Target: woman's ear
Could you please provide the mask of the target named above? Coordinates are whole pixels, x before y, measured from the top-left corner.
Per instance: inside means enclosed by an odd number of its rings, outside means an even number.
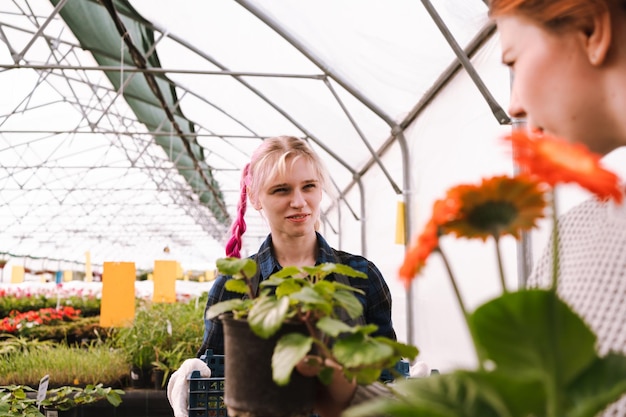
[[[259,201],[258,200],[258,199],[255,200],[251,194],[249,188],[246,189],[248,198],[251,206],[258,211],[261,210],[261,206]]]
[[[605,62],[609,50],[611,45],[612,37],[612,26],[610,14],[608,9],[606,9],[596,15],[592,21],[592,27],[589,28],[586,38],[586,49],[588,58],[590,63],[595,66],[598,66]]]

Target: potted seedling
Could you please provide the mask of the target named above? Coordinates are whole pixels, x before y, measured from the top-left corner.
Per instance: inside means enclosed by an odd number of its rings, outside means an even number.
[[[122,401],[123,390],[105,387],[101,384],[91,385],[83,387],[64,386],[47,390],[45,398],[40,401],[32,395],[38,391],[28,386],[20,385],[0,386],[0,416],[13,417],[51,417],[76,416],[77,406],[93,403],[105,399],[111,404],[116,407],[120,405]],[[39,410],[41,406],[43,413]]]
[[[260,283],[258,297],[255,293],[253,279],[256,274],[257,265],[253,259],[223,258],[216,261],[219,272],[233,277],[224,284],[227,290],[245,294],[244,298],[227,300],[213,305],[207,312],[207,319],[219,317],[224,324],[225,350],[225,402],[231,416],[244,412],[247,416],[266,415],[299,415],[311,411],[314,393],[313,381],[293,371],[297,364],[308,356],[323,366],[318,378],[324,383],[329,383],[334,369],[325,365],[328,359],[341,365],[347,378],[366,384],[376,381],[384,369],[392,369],[401,358],[414,359],[418,353],[417,348],[383,337],[371,336],[378,328],[374,325],[348,325],[345,318],[355,319],[363,313],[363,307],[355,294],[363,291],[337,281],[325,279],[332,274],[367,279],[366,275],[345,265],[328,263],[312,267],[286,267]],[[276,409],[281,405],[291,406],[288,410]],[[255,376],[265,377],[264,381],[254,381]],[[255,394],[261,394],[257,401],[253,398]]]
[[[64,386],[48,390],[46,397],[40,404],[43,408],[46,417],[60,417],[63,415],[76,415],[76,410],[78,406],[92,403],[106,399],[109,403],[115,407],[119,406],[122,401],[121,396],[125,392],[120,389],[115,389],[111,387],[104,387],[102,383],[94,385],[90,384],[84,387]]]

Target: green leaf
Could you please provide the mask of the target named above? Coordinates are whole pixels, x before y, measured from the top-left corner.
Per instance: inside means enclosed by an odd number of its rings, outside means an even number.
[[[334,376],[335,369],[332,367],[325,367],[319,372],[318,376],[318,380],[325,385],[329,385],[332,381]]]
[[[291,374],[294,368],[311,350],[313,339],[302,334],[296,333],[291,333],[283,336],[277,342],[272,358],[273,380],[280,386],[284,386],[289,382]]]
[[[336,273],[350,277],[367,279],[367,274],[352,268],[347,265],[343,264],[325,264],[328,265],[333,265],[332,272]]]
[[[246,281],[242,279],[237,279],[233,278],[228,280],[227,280],[225,284],[225,289],[229,291],[238,293],[242,294],[246,294],[248,290],[248,287]]]
[[[398,394],[397,398],[378,399],[348,410],[341,416],[348,417],[355,417],[389,415],[398,416],[457,417],[512,417],[502,402],[498,400],[498,396],[490,394],[491,388],[475,380],[475,375],[458,372],[452,374],[423,378],[402,380],[394,384],[393,388]]]
[[[344,322],[340,320],[329,317],[323,317],[317,322],[316,326],[318,329],[332,337],[336,337],[343,333],[354,333],[357,329],[348,325]]]
[[[212,319],[224,313],[232,311],[240,310],[244,308],[246,304],[246,300],[238,299],[230,299],[217,303],[213,305],[207,310],[205,318],[208,320]]]
[[[276,289],[275,295],[278,297],[288,296],[301,290],[302,286],[296,280],[292,279],[287,279],[280,283]]]
[[[595,336],[578,315],[553,292],[548,290],[525,290],[503,295],[479,307],[470,317],[472,331],[481,347],[499,369],[514,372],[543,372],[554,386],[565,387],[595,359]]]
[[[385,337],[379,336],[374,338],[377,342],[388,345],[394,349],[402,358],[406,358],[412,360],[418,356],[419,350],[416,346],[399,342]]]
[[[289,300],[286,296],[278,299],[272,297],[264,296],[256,299],[257,302],[251,307],[248,317],[248,322],[253,332],[260,337],[266,339],[275,334],[282,325],[287,315],[289,306]]]
[[[605,357],[596,359],[591,366],[586,369],[584,373],[577,378],[567,391],[567,398],[571,399],[571,408],[568,412],[568,416],[573,417],[591,417],[595,416],[608,405],[620,398],[626,391],[626,356],[615,353],[610,353]]]
[[[330,303],[316,291],[311,287],[304,287],[299,292],[291,294],[291,298],[299,301],[304,304],[310,304],[315,305],[322,304],[326,304],[330,306]]]
[[[302,277],[306,275],[306,274],[301,268],[294,266],[289,266],[285,267],[279,271],[271,275],[270,279],[274,278],[280,278],[282,279],[294,277]]]
[[[333,298],[341,308],[345,309],[348,314],[350,318],[355,318],[359,316],[363,313],[363,306],[356,296],[351,292],[341,290],[334,292]]]
[[[228,258],[221,258],[216,261],[216,265],[219,272],[226,275],[237,276],[243,276],[250,278],[256,274],[257,266],[256,262],[252,259],[248,258],[240,258],[230,257]]]
[[[333,354],[337,359],[341,363],[346,367],[353,368],[376,364],[384,361],[388,361],[394,354],[394,349],[387,344],[379,342],[371,338],[367,338],[363,335],[359,333],[355,333],[346,336],[336,341],[332,348]]]

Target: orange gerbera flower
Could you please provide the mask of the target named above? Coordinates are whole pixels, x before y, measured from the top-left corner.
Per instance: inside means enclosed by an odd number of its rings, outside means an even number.
[[[427,259],[430,255],[438,246],[438,225],[431,219],[426,225],[423,231],[418,237],[415,243],[406,251],[403,263],[400,268],[399,273],[400,280],[404,283],[406,289],[412,280],[421,270],[425,265]]]
[[[491,236],[496,238],[508,234],[520,239],[521,232],[529,230],[536,226],[536,221],[544,216],[544,211],[546,204],[543,188],[540,183],[527,176],[518,176],[514,178],[503,176],[498,176],[491,178],[485,179],[478,185],[460,185],[448,190],[448,199],[458,200],[459,208],[456,217],[441,225],[441,233],[452,233],[459,237],[486,239]]]
[[[536,176],[550,185],[573,182],[578,184],[602,199],[612,199],[617,202],[621,202],[623,198],[623,192],[620,188],[619,179],[615,174],[603,168],[600,162],[600,156],[593,153],[581,144],[573,144],[561,139],[537,132],[531,135],[521,131],[517,131],[504,138],[511,141],[513,146],[513,158],[520,166],[530,174]]]

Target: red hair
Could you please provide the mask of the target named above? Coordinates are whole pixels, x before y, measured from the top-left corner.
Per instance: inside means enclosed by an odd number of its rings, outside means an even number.
[[[500,16],[514,14],[521,15],[547,27],[557,29],[563,27],[585,27],[589,24],[590,19],[602,12],[621,5],[623,8],[626,3],[624,0],[489,0],[489,15],[493,18]]]

